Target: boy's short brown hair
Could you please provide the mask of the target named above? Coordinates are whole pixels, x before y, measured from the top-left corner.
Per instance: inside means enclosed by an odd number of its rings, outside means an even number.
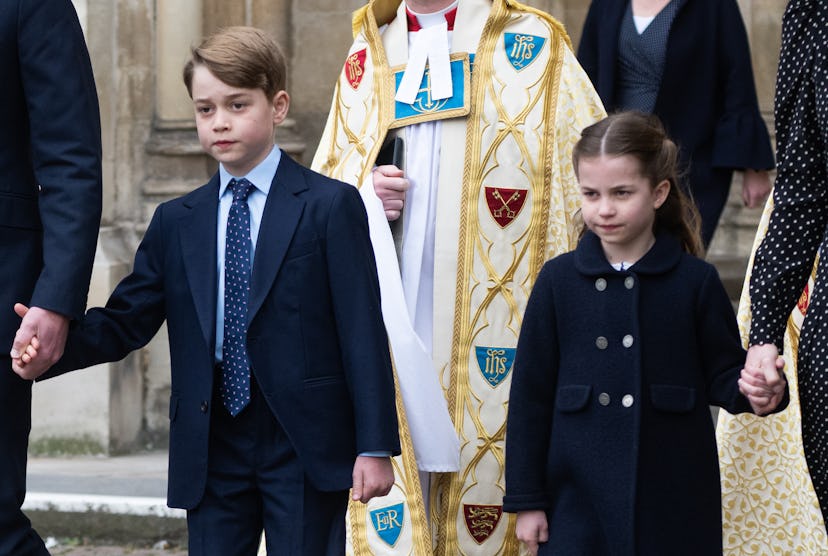
[[[278,45],[270,35],[254,27],[234,26],[221,29],[207,38],[197,47],[192,49],[190,59],[185,65],[183,71],[183,79],[189,93],[192,98],[192,76],[196,65],[205,65],[215,77],[227,84],[234,87],[263,90],[268,99],[272,100],[275,94],[286,87],[286,66],[285,59]]]

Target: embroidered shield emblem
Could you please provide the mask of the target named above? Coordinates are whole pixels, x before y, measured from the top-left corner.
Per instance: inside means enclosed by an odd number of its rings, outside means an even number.
[[[520,71],[524,69],[536,59],[541,51],[546,39],[542,37],[528,34],[504,33],[505,49],[506,54],[509,61],[516,71]]]
[[[375,531],[382,541],[393,548],[400,536],[403,524],[404,508],[404,503],[397,504],[370,511],[370,519]]]
[[[798,301],[797,306],[803,317],[806,313],[809,305],[810,297],[809,287],[810,283],[806,283],[805,287]]]
[[[480,371],[487,382],[493,387],[499,386],[505,379],[512,369],[516,352],[516,348],[504,348],[481,346],[475,346],[476,355]]]
[[[502,506],[498,505],[484,505],[464,504],[464,515],[466,527],[470,534],[477,544],[481,544],[488,539],[497,526],[502,515]]]
[[[351,87],[355,90],[357,90],[361,82],[365,72],[365,66],[367,54],[367,49],[363,49],[348,56],[344,65],[344,76]]]
[[[495,221],[501,228],[505,228],[513,222],[523,207],[527,197],[528,191],[524,189],[515,189],[491,187],[485,186],[485,193],[486,200],[490,213]]]

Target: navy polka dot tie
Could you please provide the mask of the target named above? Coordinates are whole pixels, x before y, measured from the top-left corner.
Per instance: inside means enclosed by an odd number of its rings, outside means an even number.
[[[225,271],[223,360],[220,390],[224,405],[234,417],[250,402],[250,368],[246,346],[246,326],[251,267],[250,213],[247,198],[254,185],[246,179],[232,180],[227,187],[234,193],[227,222],[224,273]]]

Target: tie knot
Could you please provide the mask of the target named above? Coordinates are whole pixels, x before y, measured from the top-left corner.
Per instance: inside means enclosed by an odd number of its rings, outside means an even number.
[[[235,178],[230,180],[228,186],[231,190],[233,195],[233,202],[242,201],[246,201],[247,198],[254,186],[251,182],[244,178],[236,180]]]

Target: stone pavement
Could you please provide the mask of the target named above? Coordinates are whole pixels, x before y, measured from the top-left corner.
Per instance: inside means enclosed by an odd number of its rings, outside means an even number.
[[[186,528],[185,511],[166,507],[167,452],[154,452],[117,457],[87,456],[29,458],[27,496],[23,507],[38,532],[46,541],[53,556],[159,556],[168,555],[183,556],[186,552]]]
[[[186,550],[180,549],[149,549],[133,548],[129,546],[117,546],[108,545],[104,546],[81,546],[77,547],[67,546],[50,547],[50,552],[52,556],[187,556]]]

